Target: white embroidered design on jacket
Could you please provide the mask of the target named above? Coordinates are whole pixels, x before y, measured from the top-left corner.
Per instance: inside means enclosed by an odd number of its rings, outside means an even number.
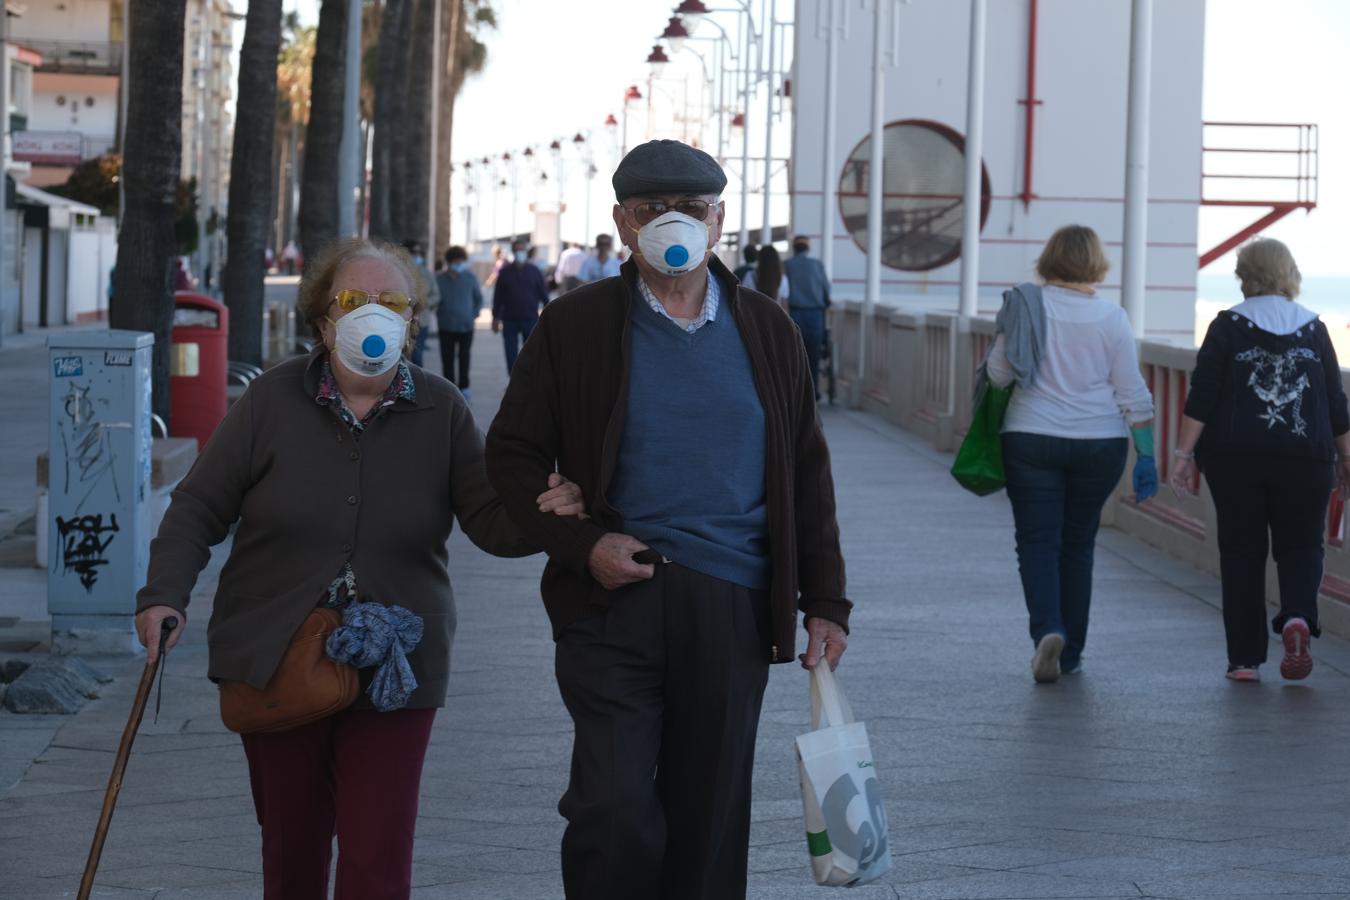
[[[1259,400],[1266,405],[1266,412],[1258,417],[1266,422],[1269,431],[1277,424],[1289,426],[1293,435],[1307,437],[1306,421],[1301,414],[1303,394],[1310,385],[1307,375],[1298,371],[1299,360],[1319,361],[1315,353],[1309,348],[1291,348],[1278,355],[1258,347],[1237,354],[1235,360],[1252,363],[1252,371],[1247,382]],[[1286,408],[1292,419],[1292,423],[1285,419]]]

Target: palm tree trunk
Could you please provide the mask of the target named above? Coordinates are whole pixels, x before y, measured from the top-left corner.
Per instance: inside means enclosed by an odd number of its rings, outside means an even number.
[[[230,310],[229,358],[261,366],[264,287],[264,252],[267,239],[272,167],[272,141],[276,111],[277,59],[281,44],[282,0],[253,0],[248,4],[245,32],[240,54],[237,96],[248,100],[237,105],[227,220],[228,261],[223,278],[224,299]]]
[[[401,194],[401,167],[396,166],[394,156],[399,144],[397,138],[401,120],[404,83],[401,76],[406,58],[402,38],[406,30],[402,25],[407,17],[408,0],[385,0],[377,52],[375,93],[373,115],[372,178],[370,202],[369,232],[372,237],[390,239],[395,238],[394,203],[397,193]]]
[[[344,122],[343,109],[346,62],[346,37],[349,5],[347,0],[324,0],[321,8],[311,72],[310,111],[305,141],[305,163],[302,180],[299,219],[300,244],[305,260],[313,260],[326,245],[338,236],[338,191],[347,187],[338,185],[338,163]]]
[[[129,83],[134,86],[128,97],[123,168],[125,211],[119,231],[114,293],[109,312],[111,327],[152,332],[155,338],[152,371],[152,407],[167,423],[170,419],[169,377],[170,341],[174,310],[175,198],[180,176],[182,148],[181,122],[183,51],[186,0],[140,0],[130,5],[130,32]]]
[[[441,65],[437,75],[439,82],[439,100],[436,154],[432,172],[433,192],[435,207],[435,227],[431,243],[435,255],[442,253],[449,245],[453,204],[451,200],[452,166],[452,137],[455,101],[454,72],[458,55],[458,40],[465,0],[445,0],[441,23]]]
[[[430,237],[429,226],[432,152],[430,148],[432,104],[432,88],[435,78],[433,58],[436,44],[435,23],[436,4],[441,0],[415,0],[407,76],[407,128],[405,134],[404,224],[403,237],[426,246]]]

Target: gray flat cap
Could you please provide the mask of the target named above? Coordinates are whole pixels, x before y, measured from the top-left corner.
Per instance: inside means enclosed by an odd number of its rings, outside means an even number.
[[[633,148],[621,161],[612,178],[617,200],[621,202],[630,197],[670,194],[721,194],[727,183],[727,177],[716,160],[703,151],[675,140],[653,140]]]

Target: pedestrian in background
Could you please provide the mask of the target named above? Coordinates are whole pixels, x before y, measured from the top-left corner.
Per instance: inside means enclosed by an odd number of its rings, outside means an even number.
[[[786,306],[789,297],[790,285],[784,271],[781,258],[774,246],[766,244],[759,249],[755,269],[747,273],[741,282],[744,287],[758,291]]]
[[[1283,639],[1282,677],[1293,680],[1306,678],[1313,668],[1309,639],[1320,634],[1317,600],[1322,579],[1328,503],[1334,484],[1350,489],[1350,413],[1335,350],[1326,326],[1313,311],[1297,303],[1302,277],[1288,248],[1276,239],[1259,239],[1240,250],[1235,270],[1245,301],[1215,317],[1197,354],[1169,482],[1178,495],[1191,492],[1198,466],[1210,488],[1216,513],[1229,679],[1255,683],[1268,652],[1265,576],[1267,555],[1272,549],[1278,574],[1280,609],[1270,626]]]
[[[437,313],[438,336],[444,376],[458,386],[464,397],[470,400],[470,364],[472,343],[475,335],[475,322],[483,305],[483,296],[478,281],[470,269],[466,249],[460,246],[452,246],[445,253],[446,270],[436,276],[441,301]]]
[[[501,270],[510,262],[505,255],[501,243],[493,246],[492,255],[493,260],[491,271],[485,281],[485,285],[489,287],[494,287]]]
[[[549,306],[521,356],[488,437],[490,475],[520,523],[551,555],[542,580],[543,600],[554,627],[558,687],[575,724],[571,778],[558,810],[569,820],[562,844],[563,881],[568,900],[734,900],[745,897],[755,739],[769,665],[793,659],[799,613],[808,629],[803,665],[836,664],[845,650],[848,614],[829,455],[807,380],[805,354],[797,330],[776,303],[741,287],[710,251],[722,235],[726,175],[710,155],[675,141],[652,141],[630,151],[613,176],[615,226],[635,254],[617,277],[591,283]],[[561,466],[581,483],[592,518],[544,521],[524,490]]]
[[[1133,475],[1134,499],[1141,503],[1157,493],[1157,477],[1153,445],[1153,401],[1139,369],[1135,339],[1127,315],[1119,305],[1095,295],[1110,266],[1099,238],[1091,228],[1073,225],[1055,231],[1038,258],[1037,272],[1045,285],[1024,284],[1007,291],[998,317],[997,334],[986,364],[989,380],[1000,388],[1015,384],[1003,426],[1002,446],[1008,493],[1014,515],[1016,548],[1034,652],[1032,670],[1035,681],[1045,683],[1079,671],[1088,628],[1095,544],[1102,509],[1122,477],[1131,436],[1138,455]]]
[[[605,278],[615,277],[619,275],[621,262],[612,253],[613,244],[611,236],[607,234],[601,234],[596,237],[596,252],[586,259],[579,273],[579,280],[583,283],[589,283]]]
[[[539,311],[550,302],[542,271],[528,259],[530,251],[525,242],[517,240],[512,245],[513,261],[502,267],[498,273],[493,295],[493,332],[502,334],[505,346],[506,366],[509,374],[513,368],[520,348],[529,337],[538,318]]]
[[[743,283],[748,274],[754,271],[758,257],[758,249],[756,245],[748,244],[743,250],[743,263],[735,268],[733,275],[737,280]]]
[[[413,846],[421,772],[435,712],[445,701],[455,617],[445,546],[456,520],[476,546],[499,556],[526,556],[536,549],[510,521],[485,475],[482,440],[467,404],[446,381],[402,360],[422,299],[418,269],[403,249],[380,242],[341,239],[330,244],[302,278],[298,311],[322,336],[313,353],[284,362],[255,379],[229,411],[178,488],[151,548],[147,581],[137,597],[137,631],[153,663],[163,619],[175,615],[183,625],[171,633],[167,647],[175,646],[186,628],[189,597],[211,550],[237,528],[218,586],[208,631],[209,677],[264,687],[271,681],[296,628],[316,606],[344,610],[344,628],[359,627],[346,615],[353,604],[389,629],[415,625],[420,638],[406,655],[397,639],[377,664],[381,669],[410,667],[411,681],[371,679],[366,667],[361,682],[372,686],[354,705],[328,717],[282,731],[242,735],[261,840],[264,900],[318,900],[326,897],[333,843],[337,837],[336,897],[401,900],[410,896]],[[579,488],[558,481],[538,499],[554,515],[581,513]],[[391,693],[374,690],[379,683],[403,687]]]
[[[810,256],[810,240],[802,235],[793,239],[793,255],[784,264],[785,279],[790,283],[788,302],[790,316],[801,332],[806,346],[812,383],[816,390],[816,397],[819,401],[819,371],[825,340],[825,323],[826,309],[831,305],[829,280],[821,261]]]
[[[437,323],[436,312],[440,300],[436,278],[427,266],[422,244],[415,240],[407,240],[403,245],[410,255],[418,269],[422,282],[421,286],[425,300],[419,315],[419,326],[410,358],[414,365],[423,366],[426,343]]]
[[[564,243],[554,274],[554,280],[559,290],[563,293],[569,292],[579,286],[582,281],[578,278],[581,269],[588,257],[584,249],[574,244]]]

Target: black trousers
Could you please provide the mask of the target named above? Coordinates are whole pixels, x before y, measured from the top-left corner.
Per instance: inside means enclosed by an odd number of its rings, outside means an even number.
[[[1265,579],[1267,554],[1274,551],[1280,594],[1280,611],[1271,625],[1278,634],[1290,617],[1305,618],[1313,635],[1318,635],[1317,597],[1323,575],[1324,544],[1329,499],[1335,481],[1331,463],[1307,459],[1230,455],[1216,455],[1205,461],[1205,475],[1217,512],[1224,621],[1230,665],[1251,666],[1266,662],[1269,637],[1266,630]]]
[[[746,890],[753,757],[760,709],[768,673],[769,619],[767,595],[671,564],[659,566],[653,580],[623,588],[605,613],[573,623],[558,637],[556,671],[562,697],[576,725],[570,781],[558,809],[568,821],[562,844],[563,882],[568,900],[743,900]]]
[[[469,375],[471,347],[475,331],[455,332],[442,330],[438,332],[443,371],[444,376],[462,390],[469,387]],[[458,368],[456,373],[456,356],[458,356]]]

